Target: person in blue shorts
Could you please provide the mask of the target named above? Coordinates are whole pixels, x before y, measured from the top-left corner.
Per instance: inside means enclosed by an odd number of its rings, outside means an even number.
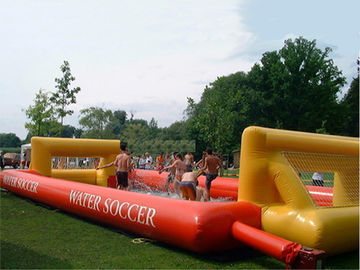
[[[182,193],[182,198],[186,200],[193,200],[199,201],[202,199],[207,202],[207,197],[206,190],[198,186],[198,181],[197,179],[200,174],[198,172],[198,174],[194,172],[185,172],[182,177],[182,179],[180,185],[180,190]]]

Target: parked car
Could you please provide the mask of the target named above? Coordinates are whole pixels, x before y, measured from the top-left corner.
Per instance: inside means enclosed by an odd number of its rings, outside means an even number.
[[[14,168],[16,169],[20,165],[21,159],[20,154],[16,153],[7,153],[3,155],[2,169],[3,168],[6,166],[9,166]]]

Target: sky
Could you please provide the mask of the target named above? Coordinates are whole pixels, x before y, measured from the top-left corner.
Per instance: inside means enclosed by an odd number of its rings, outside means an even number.
[[[177,121],[182,120],[189,96],[198,103],[205,87],[218,78],[240,71],[248,72],[254,64],[260,61],[263,53],[281,49],[286,39],[302,36],[310,41],[316,39],[318,49],[329,47],[333,50],[330,57],[343,73],[348,83],[342,91],[347,91],[352,78],[356,77],[356,60],[359,55],[360,35],[358,12],[360,8],[359,0],[270,0],[106,0],[102,1],[80,0],[2,0],[0,7],[0,133],[14,133],[21,139],[25,139],[27,132],[24,126],[27,120],[25,110],[34,103],[35,94],[41,89],[55,92],[55,78],[62,78],[60,67],[65,60],[69,62],[72,75],[76,78],[71,87],[82,87],[77,96],[77,103],[68,107],[75,112],[64,119],[64,123],[79,127],[80,110],[92,106],[115,110],[124,110],[135,118],[149,120],[154,117],[160,127],[166,127]]]

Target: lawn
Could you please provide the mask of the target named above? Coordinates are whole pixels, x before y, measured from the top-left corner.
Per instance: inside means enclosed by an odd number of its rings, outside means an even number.
[[[50,209],[23,198],[17,196],[10,192],[2,192],[0,197],[1,219],[1,269],[26,269],[30,268],[65,269],[112,269],[116,268],[147,269],[284,269],[284,264],[270,257],[249,248],[236,249],[221,253],[201,255],[157,242],[146,242],[134,243],[139,236],[129,234],[125,232],[112,229],[103,225],[92,222],[55,209]],[[358,269],[359,263],[358,251],[327,258],[326,269]]]

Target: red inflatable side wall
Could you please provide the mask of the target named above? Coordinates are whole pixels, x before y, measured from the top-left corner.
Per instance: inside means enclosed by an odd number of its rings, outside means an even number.
[[[129,175],[129,179],[131,179],[135,187],[142,188],[139,184],[143,183],[150,187],[153,190],[164,191],[165,184],[168,173],[164,173],[160,174],[156,171],[148,170],[135,170]],[[230,200],[237,200],[238,192],[238,183],[239,179],[233,178],[217,177],[212,183],[211,188],[211,192],[210,196],[213,198],[226,198]],[[332,200],[333,188],[329,187],[306,186],[310,194],[319,206],[332,206]],[[205,176],[201,176],[198,178],[200,186],[205,187]],[[171,186],[172,190],[173,190],[172,184]]]
[[[165,191],[165,185],[168,174],[169,173],[165,172],[160,175],[158,171],[146,170],[142,170],[138,169],[129,174],[129,179],[133,182],[135,187],[142,188],[136,180],[149,186],[152,190]],[[211,188],[211,192],[210,196],[213,198],[226,198],[230,200],[237,200],[238,179],[218,177],[212,182]],[[205,176],[200,176],[198,179],[200,187],[205,187]],[[173,191],[173,185],[170,185],[171,190]]]
[[[333,188],[331,187],[310,186],[306,186],[306,187],[316,203],[319,205],[317,206],[332,206],[333,204]]]
[[[261,209],[253,204],[245,202],[201,202],[187,201],[125,191],[104,187],[46,177],[30,171],[7,170],[0,173],[0,186],[18,194],[57,208],[129,231],[148,238],[154,239],[197,252],[204,252],[224,250],[239,246],[240,242],[233,238],[231,233],[232,225],[236,220],[256,228],[261,228]]]

